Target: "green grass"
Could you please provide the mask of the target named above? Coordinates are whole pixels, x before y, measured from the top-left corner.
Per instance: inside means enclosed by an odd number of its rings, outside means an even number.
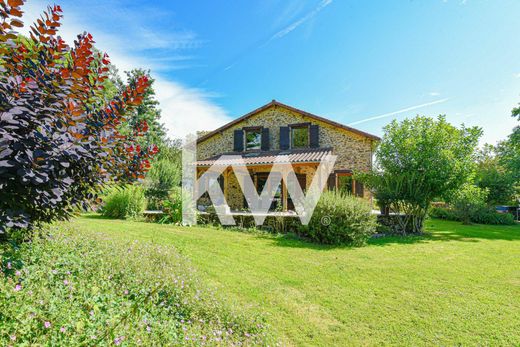
[[[374,239],[364,248],[347,248],[313,245],[288,236],[267,236],[207,228],[189,228],[104,219],[94,216],[86,216],[72,222],[77,227],[94,232],[107,232],[123,238],[154,241],[160,244],[173,245],[183,254],[189,258],[204,278],[234,304],[244,306],[246,310],[263,313],[277,336],[287,345],[377,345],[382,344],[407,345],[520,345],[520,226],[465,226],[455,222],[432,220],[427,223],[428,236],[422,237]]]

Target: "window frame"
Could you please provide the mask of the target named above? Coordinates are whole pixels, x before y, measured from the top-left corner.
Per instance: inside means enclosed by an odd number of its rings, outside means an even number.
[[[263,127],[261,126],[254,126],[252,127],[246,127],[242,128],[244,134],[243,136],[244,140],[244,144],[243,146],[244,152],[253,151],[261,151],[262,149],[262,133]],[[259,139],[258,148],[248,148],[247,141],[247,136],[248,132],[257,132],[259,135]]]
[[[293,149],[301,149],[310,148],[310,123],[299,123],[295,124],[290,124],[289,127],[290,131],[289,132],[290,148]],[[306,145],[304,146],[294,146],[294,140],[293,131],[297,129],[304,129],[306,130],[307,138]]]

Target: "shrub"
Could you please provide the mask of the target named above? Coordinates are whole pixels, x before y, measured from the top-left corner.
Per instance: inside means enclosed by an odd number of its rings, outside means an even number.
[[[62,15],[60,6],[50,7],[28,32],[30,37],[20,37],[14,29],[23,26],[21,6],[23,1],[1,1],[0,46],[1,50],[0,87],[0,234],[9,229],[29,229],[39,224],[69,217],[77,207],[94,198],[96,193],[108,179],[123,181],[134,181],[144,173],[149,165],[147,159],[157,148],[141,148],[135,145],[136,139],[147,132],[147,122],[136,123],[129,133],[121,134],[118,127],[125,119],[124,114],[141,103],[143,94],[148,86],[148,80],[144,75],[112,100],[105,100],[105,83],[108,76],[108,57],[94,50],[92,36],[86,33],[80,34],[72,46],[68,46],[57,34]]]
[[[429,217],[434,218],[446,220],[457,221],[459,220],[456,214],[451,208],[439,207],[431,207],[429,211]]]
[[[355,246],[360,246],[365,244],[369,237],[375,233],[377,224],[375,215],[371,215],[371,207],[366,201],[337,191],[326,191],[322,195],[315,209],[312,217],[308,225],[300,227],[300,233],[314,241],[327,244],[345,244]]]
[[[132,346],[231,345],[275,345],[268,340],[266,326],[262,318],[253,313],[246,315],[223,303],[210,288],[206,287],[190,264],[171,246],[161,246],[146,242],[129,242],[101,233],[87,233],[82,230],[64,229],[52,231],[52,237],[38,238],[15,247],[5,243],[0,251],[0,345],[77,346],[82,345],[95,346],[124,345]]]
[[[487,200],[488,191],[471,184],[464,184],[460,189],[456,191],[452,197],[450,202],[454,209],[454,211],[457,216],[457,218],[465,224],[469,224],[471,221],[473,215],[478,211],[485,208],[486,204],[485,205],[486,198]]]
[[[511,225],[515,224],[514,218],[511,214],[507,213],[497,213],[494,208],[486,207],[484,206],[474,211],[471,216],[471,222],[482,224],[503,225]]]
[[[168,200],[171,190],[180,185],[181,175],[181,169],[179,165],[167,159],[162,159],[153,163],[150,170],[147,175],[145,182],[146,189],[145,194],[148,200],[148,208],[153,209],[163,209],[163,201]]]
[[[490,207],[485,206],[481,206],[481,207],[474,209],[469,217],[469,221],[473,223],[483,224],[502,225],[511,225],[515,224],[514,218],[511,214],[507,213],[497,213],[495,209]],[[458,214],[451,208],[432,207],[429,211],[429,216],[433,218],[444,219],[442,220],[460,221]]]
[[[164,216],[160,219],[159,223],[171,223],[180,224],[182,221],[182,207],[183,199],[182,190],[180,187],[176,187],[176,188],[172,190],[167,200],[163,201],[163,208]]]
[[[104,201],[105,202],[100,212],[106,217],[122,219],[131,218],[135,218],[141,215],[145,209],[146,201],[143,188],[138,185],[128,185],[123,187],[117,186],[110,189]]]

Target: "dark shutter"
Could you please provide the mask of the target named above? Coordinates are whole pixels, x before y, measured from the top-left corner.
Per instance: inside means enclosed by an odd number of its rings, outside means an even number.
[[[364,195],[364,187],[362,183],[360,181],[356,180],[355,181],[355,195],[359,197],[363,197]]]
[[[244,145],[243,130],[235,130],[234,133],[234,151],[237,152],[242,152],[244,149]]]
[[[262,128],[261,141],[261,150],[266,151],[268,151],[270,146],[269,132],[269,128]]]
[[[313,148],[318,148],[319,146],[319,126],[317,125],[310,125],[310,147]]]
[[[328,189],[332,191],[333,190],[336,188],[336,175],[337,174],[333,173],[329,175],[328,182]]]
[[[285,150],[289,149],[290,146],[289,135],[290,128],[286,126],[282,126],[281,128],[280,126],[280,150]]]

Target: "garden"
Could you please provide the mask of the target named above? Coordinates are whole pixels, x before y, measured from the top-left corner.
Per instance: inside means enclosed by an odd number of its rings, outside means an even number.
[[[478,146],[482,128],[451,125],[445,118],[420,116],[388,124],[376,151],[373,171],[353,173],[373,193],[373,202],[335,190],[323,192],[308,226],[274,217],[265,229],[244,221],[235,227],[221,227],[213,216],[200,217],[198,227],[182,226],[181,143],[166,137],[150,71],[139,69],[126,72],[124,81],[106,54],[98,51],[90,33],[80,34],[71,47],[57,35],[63,13],[59,6],[49,7],[25,37],[14,30],[22,26],[22,0],[0,1],[2,24],[0,28],[0,221],[0,344],[5,345],[240,345],[520,345],[520,271],[520,227],[516,213],[496,206],[517,206],[520,190],[520,127],[497,145]],[[520,108],[513,108],[512,116],[520,121]],[[151,216],[144,211],[161,211]]]

